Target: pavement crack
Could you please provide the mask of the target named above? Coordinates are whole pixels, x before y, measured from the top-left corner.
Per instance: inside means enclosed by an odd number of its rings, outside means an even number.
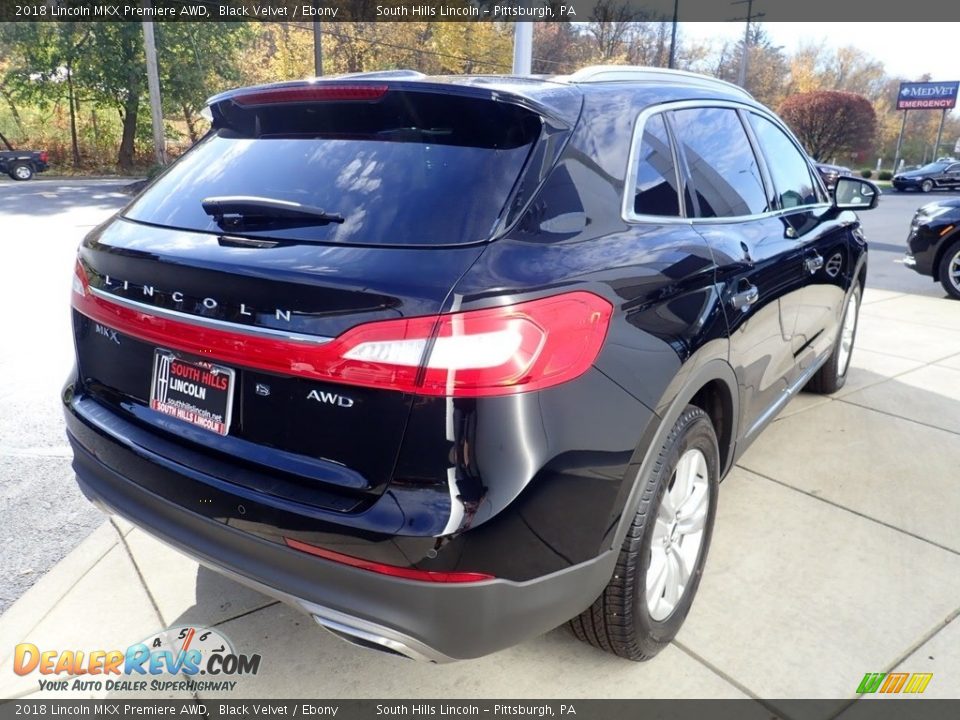
[[[741,692],[757,702],[767,709],[773,711],[778,717],[780,713],[771,705],[766,702],[746,686],[690,648],[683,643],[675,639],[670,643],[675,646],[694,660],[737,689]]]
[[[166,622],[152,593],[131,551],[126,538],[120,528],[112,517],[109,521],[116,531],[119,537],[119,541],[126,553],[133,566],[139,580],[153,608],[162,627],[166,627]]]
[[[960,432],[929,423],[882,410],[866,405],[849,400],[850,395],[839,398],[835,398],[835,401],[840,402],[888,416],[928,428],[948,433],[954,435],[960,435]]]
[[[274,606],[281,604],[280,601],[273,601],[268,603],[219,621],[213,624],[212,627],[217,627],[225,624],[248,616]]]
[[[737,467],[763,479],[822,502],[844,511],[895,531],[960,557],[960,551],[924,537],[917,534],[851,508],[829,499],[781,481],[738,463]]]

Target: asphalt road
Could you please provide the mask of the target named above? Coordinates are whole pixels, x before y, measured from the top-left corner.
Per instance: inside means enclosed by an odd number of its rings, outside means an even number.
[[[22,183],[0,179],[0,251],[2,259],[0,357],[0,541],[0,613],[4,610],[103,520],[103,516],[83,498],[72,478],[58,397],[72,362],[68,296],[76,247],[85,234],[131,199],[120,191],[129,180],[38,180]]]
[[[22,184],[0,179],[0,244],[4,270],[0,284],[0,305],[3,309],[0,354],[0,500],[0,614],[103,520],[101,515],[82,496],[73,481],[57,396],[72,362],[68,299],[75,248],[84,235],[130,200],[123,190],[130,180],[37,180]],[[940,297],[945,295],[940,286],[901,265],[905,240],[912,213],[932,196],[896,193],[883,196],[879,208],[862,215],[871,250],[867,287]]]

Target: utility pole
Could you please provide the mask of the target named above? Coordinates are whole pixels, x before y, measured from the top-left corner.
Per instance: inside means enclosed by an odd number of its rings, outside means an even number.
[[[678,10],[679,0],[674,0],[674,4],[672,24],[671,35],[671,41],[668,64],[668,68],[675,69],[676,51],[676,42],[678,19]]]
[[[907,112],[906,108],[903,112],[903,117],[901,127],[896,146],[893,170],[895,174],[898,170],[898,166],[900,159],[901,148],[907,119]]]
[[[934,148],[934,156],[933,160],[935,161],[939,153],[939,147],[941,143],[943,130],[945,119],[947,113],[947,109],[943,108],[941,118],[937,135],[937,139]]]
[[[167,161],[165,149],[165,141],[156,48],[154,33],[154,26],[152,21],[143,21],[144,47],[146,61],[148,86],[156,161],[160,165],[165,165]],[[144,0],[144,8],[150,8],[150,0]]]
[[[320,30],[321,22],[319,21],[313,21],[314,49],[315,76],[320,77],[323,75],[322,38],[321,29]]]
[[[313,37],[314,53],[315,75],[317,77],[323,76],[322,38],[321,27],[321,23],[318,19],[313,22]],[[314,0],[313,4],[315,9],[319,7],[319,0]]]
[[[762,17],[764,13],[757,13],[755,16],[752,9],[754,0],[735,0],[731,5],[736,5],[747,4],[747,11],[743,44],[742,54],[738,77],[738,85],[746,90],[746,83],[749,58],[750,36],[750,25],[754,18]]]
[[[512,71],[514,75],[527,75],[531,74],[532,66],[532,55],[533,23],[528,21],[514,23],[514,45],[513,64]]]

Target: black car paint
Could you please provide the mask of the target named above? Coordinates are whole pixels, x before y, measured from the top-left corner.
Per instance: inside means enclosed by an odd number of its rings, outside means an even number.
[[[44,172],[49,168],[46,152],[26,150],[16,150],[4,135],[0,132],[0,173],[10,174],[17,165],[27,165],[35,173]]]
[[[960,162],[938,162],[926,165],[917,169],[895,174],[892,180],[893,187],[897,190],[903,191],[912,189],[921,190],[925,181],[929,181],[932,189],[947,189],[960,187]]]
[[[919,273],[937,279],[940,262],[947,250],[960,240],[960,198],[946,198],[925,205],[918,209],[912,220],[907,241],[907,265]],[[930,213],[939,210],[946,211],[930,218]]]
[[[815,167],[828,190],[833,190],[839,177],[846,176],[853,176],[852,170],[846,167],[823,163],[817,163]]]
[[[602,590],[634,505],[637,476],[650,470],[650,453],[691,399],[706,405],[717,426],[724,472],[832,348],[845,296],[865,272],[866,252],[854,213],[825,205],[735,222],[626,222],[620,215],[629,147],[637,114],[652,105],[685,100],[728,101],[759,108],[738,93],[662,83],[612,83],[582,89],[582,109],[571,111],[570,89],[545,82],[504,82],[511,98],[549,114],[551,97],[560,95],[570,131],[558,127],[534,156],[559,158],[520,184],[494,242],[442,249],[289,245],[265,249],[229,245],[215,236],[114,219],[89,235],[79,253],[95,284],[109,276],[131,283],[112,292],[122,295],[150,282],[161,307],[174,287],[200,294],[212,284],[233,304],[252,297],[296,308],[297,331],[333,336],[361,321],[473,309],[584,288],[605,298],[616,308],[605,345],[591,370],[571,382],[536,393],[477,399],[422,397],[381,390],[350,390],[386,421],[382,428],[367,424],[354,428],[337,408],[323,408],[317,422],[344,425],[339,458],[311,457],[307,438],[292,444],[288,435],[313,417],[300,407],[271,408],[248,390],[253,382],[302,383],[245,371],[236,393],[243,410],[239,429],[223,439],[186,429],[148,410],[126,383],[144,383],[120,350],[139,341],[121,336],[117,347],[74,313],[80,369],[69,379],[63,396],[81,487],[97,501],[216,566],[311,603],[358,612],[425,641],[453,657],[475,657],[551,628],[583,609]],[[388,612],[382,599],[359,598],[319,580],[326,573],[355,578],[357,573],[282,547],[286,537],[378,562],[424,570],[483,572],[497,577],[482,586],[566,587],[567,599],[543,600],[494,631],[486,616],[513,612],[494,604],[467,605],[453,620],[426,627],[405,605]],[[258,551],[317,574],[317,582],[270,573],[270,563],[245,565],[232,550],[257,539]],[[285,443],[244,440],[248,415],[278,424]],[[760,288],[760,302],[741,311],[730,302],[745,282]],[[812,255],[842,257],[841,271],[831,276],[804,263]],[[191,542],[188,527],[200,527],[218,552]],[[399,580],[362,577],[389,597]],[[159,520],[146,510],[154,505],[184,520]],[[91,373],[92,356],[108,366]],[[454,502],[460,519],[451,526]]]

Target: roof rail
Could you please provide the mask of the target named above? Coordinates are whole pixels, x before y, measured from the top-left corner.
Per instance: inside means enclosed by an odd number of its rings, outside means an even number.
[[[338,79],[344,78],[383,79],[418,79],[428,77],[423,73],[410,69],[395,69],[393,70],[383,70],[342,74],[335,76]]]
[[[753,98],[748,92],[736,84],[716,78],[696,73],[678,70],[655,67],[620,65],[598,65],[583,68],[572,74],[562,77],[569,83],[594,83],[624,81],[662,81],[675,82],[679,81],[694,85],[700,85],[704,87],[721,87],[735,91],[745,96]]]

